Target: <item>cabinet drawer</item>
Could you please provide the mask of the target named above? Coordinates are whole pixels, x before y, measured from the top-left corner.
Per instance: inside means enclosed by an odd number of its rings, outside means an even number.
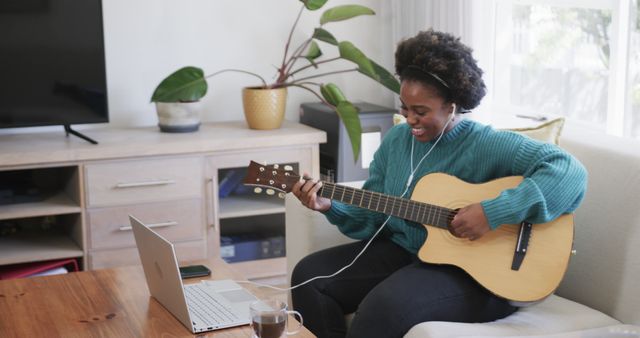
[[[89,268],[93,270],[96,269],[133,265],[141,265],[138,250],[134,247],[124,249],[97,251],[89,251]],[[205,258],[205,243],[202,239],[198,241],[193,241],[177,243],[174,243],[177,257],[180,264]]]
[[[89,235],[89,247],[93,249],[118,248],[135,246],[135,242],[128,215],[132,215],[151,227],[162,236],[170,241],[201,239],[204,233],[204,228],[202,206],[202,200],[198,199],[154,203],[121,207],[114,207],[94,209],[90,209],[87,215]]]
[[[200,197],[202,193],[202,163],[200,158],[185,158],[158,159],[139,161],[128,161],[85,165],[87,201],[87,207],[118,205],[179,199],[191,197]]]

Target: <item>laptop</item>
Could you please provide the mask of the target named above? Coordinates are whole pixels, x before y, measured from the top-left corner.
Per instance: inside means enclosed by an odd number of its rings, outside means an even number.
[[[214,280],[193,284],[183,285],[173,245],[168,241],[134,217],[130,215],[130,221],[149,290],[152,296],[158,301],[184,325],[193,333],[197,333],[230,327],[250,324],[249,304],[258,298],[232,280]]]

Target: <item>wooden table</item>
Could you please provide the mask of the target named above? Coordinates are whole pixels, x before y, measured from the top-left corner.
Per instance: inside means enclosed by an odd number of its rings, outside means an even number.
[[[0,280],[0,337],[170,337],[193,336],[191,332],[186,328],[158,302],[150,296],[141,266],[79,272],[62,275],[6,280]],[[193,263],[207,265],[212,271],[211,279],[228,279],[240,280],[244,279],[220,258],[209,261]],[[244,326],[214,331],[199,336],[248,338],[252,334],[249,325]],[[273,297],[273,291],[247,284],[242,284],[260,298]],[[316,337],[304,328],[296,337]],[[202,278],[193,278],[189,283],[199,282]]]

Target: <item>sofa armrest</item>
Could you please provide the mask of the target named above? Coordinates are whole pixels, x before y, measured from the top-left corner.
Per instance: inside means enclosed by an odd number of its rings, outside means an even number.
[[[579,128],[571,128],[570,123],[560,141],[560,145],[582,162],[589,173],[588,187],[583,203],[575,213],[575,236],[574,243],[578,254],[571,258],[567,273],[557,293],[562,296],[601,311],[627,324],[640,325],[640,289],[637,284],[640,277],[640,210],[638,206],[640,186],[640,141],[599,134]]]

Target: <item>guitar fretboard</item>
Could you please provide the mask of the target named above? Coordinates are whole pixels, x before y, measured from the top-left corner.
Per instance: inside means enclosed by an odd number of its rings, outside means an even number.
[[[323,197],[378,212],[423,224],[427,224],[443,228],[447,228],[456,211],[451,209],[446,208],[402,198],[364,190],[349,187],[326,182],[323,182],[323,185],[318,194]]]

